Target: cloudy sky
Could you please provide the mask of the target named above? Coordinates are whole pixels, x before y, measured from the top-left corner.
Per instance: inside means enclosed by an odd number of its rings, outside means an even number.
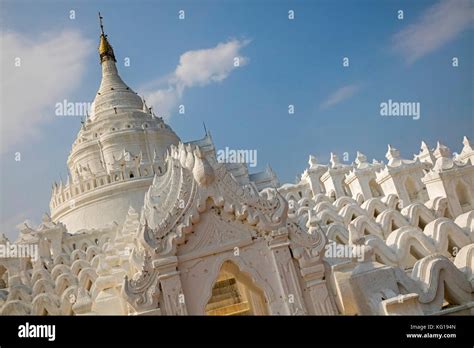
[[[92,102],[100,81],[100,67],[97,52],[99,32],[96,13],[100,10],[105,18],[105,29],[114,48],[121,76],[135,90],[146,96],[147,100],[167,121],[185,142],[203,136],[203,121],[212,132],[217,148],[254,149],[258,151],[258,170],[270,163],[282,182],[291,182],[306,167],[309,154],[313,154],[323,163],[327,162],[331,151],[340,154],[349,153],[349,162],[353,162],[356,151],[360,150],[370,158],[383,159],[388,142],[398,148],[404,157],[411,159],[423,140],[433,147],[438,139],[455,151],[460,151],[463,134],[474,138],[473,93],[473,4],[471,0],[411,1],[366,0],[356,1],[283,1],[257,0],[195,1],[49,1],[1,0],[0,5],[1,68],[0,113],[0,191],[0,231],[11,237],[17,234],[14,226],[26,219],[38,223],[43,212],[48,212],[51,183],[67,176],[66,159],[80,125],[80,117],[55,117],[55,105],[65,99],[74,102]],[[420,102],[421,119],[380,117],[380,103],[389,101]],[[179,104],[185,105],[185,115],[177,113]],[[295,114],[288,114],[288,105],[294,105]],[[289,10],[294,11],[294,20],[288,20]],[[179,10],[184,10],[185,19],[179,19]],[[453,67],[453,57],[458,59],[459,66]],[[349,66],[343,66],[344,58],[348,58]]]

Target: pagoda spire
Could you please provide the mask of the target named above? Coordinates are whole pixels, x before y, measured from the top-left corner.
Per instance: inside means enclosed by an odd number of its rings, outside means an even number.
[[[109,42],[108,41],[107,36],[104,31],[103,20],[103,18],[100,13],[98,13],[99,17],[99,22],[101,31],[99,49],[99,54],[101,63],[108,60],[112,60],[116,63],[116,60],[113,49]]]
[[[99,52],[102,75],[100,86],[94,101],[91,115],[90,122],[94,122],[102,114],[117,115],[123,109],[143,111],[144,105],[142,100],[132,89],[127,86],[120,76],[117,68],[115,55],[113,49],[108,40],[108,37],[105,32],[103,22],[103,18],[99,12],[100,39]]]

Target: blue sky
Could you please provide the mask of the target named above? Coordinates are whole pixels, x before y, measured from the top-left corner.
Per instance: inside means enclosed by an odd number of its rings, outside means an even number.
[[[358,149],[370,158],[383,159],[389,143],[397,147],[407,159],[418,153],[421,139],[434,148],[438,139],[455,151],[461,151],[463,135],[474,137],[473,94],[473,6],[471,0],[429,1],[351,1],[272,1],[268,0],[178,1],[3,1],[1,5],[2,63],[1,123],[2,141],[0,182],[1,198],[0,231],[10,236],[17,235],[14,226],[27,218],[37,223],[48,207],[52,181],[67,177],[66,160],[80,125],[80,117],[54,117],[55,103],[65,99],[78,102],[92,101],[100,82],[100,68],[97,51],[99,33],[97,11],[104,15],[105,29],[114,48],[121,77],[136,91],[146,90],[154,80],[165,86],[177,75],[180,59],[187,51],[191,62],[201,52],[205,58],[220,59],[216,48],[219,44],[232,46],[245,63],[234,69],[227,69],[219,81],[194,81],[179,95],[177,104],[184,104],[187,112],[180,116],[172,103],[168,122],[184,142],[203,137],[203,121],[212,133],[217,148],[254,149],[258,151],[258,170],[270,163],[282,182],[290,182],[307,167],[308,154],[314,154],[322,164],[327,162],[331,151],[340,154],[349,152],[351,163]],[[419,120],[403,117],[383,118],[380,114],[380,103],[388,100],[420,102],[421,116]],[[204,60],[200,69],[215,69],[219,62]],[[13,60],[22,57],[22,67],[13,69]],[[350,67],[342,67],[343,56],[350,59]],[[178,10],[185,10],[186,19],[178,20]],[[288,20],[288,10],[295,10],[295,20]],[[295,115],[288,114],[288,104],[295,105]],[[404,20],[397,19],[397,10],[404,10]],[[459,67],[452,67],[452,57],[459,58]],[[130,67],[124,67],[124,57],[130,57]],[[74,10],[76,19],[69,19],[70,10]],[[16,152],[21,152],[21,161],[15,161]]]

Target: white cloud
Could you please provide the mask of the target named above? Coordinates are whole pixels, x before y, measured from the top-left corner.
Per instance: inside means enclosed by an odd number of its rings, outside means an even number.
[[[320,106],[321,109],[326,109],[331,107],[351,97],[355,94],[360,90],[360,85],[356,84],[351,84],[342,87],[338,89],[327,98]]]
[[[2,71],[1,112],[1,153],[14,150],[14,146],[22,144],[40,136],[40,129],[42,124],[53,119],[54,115],[54,105],[74,90],[79,84],[85,68],[85,58],[92,50],[92,42],[86,39],[79,33],[75,31],[62,31],[64,32],[43,35],[36,41],[14,32],[0,32],[0,38],[2,45],[2,58],[1,67]],[[16,57],[21,59],[19,68],[15,66]]]
[[[414,62],[418,59],[434,51],[443,45],[456,38],[456,36],[471,26],[474,20],[474,12],[471,0],[442,0],[427,9],[420,17],[416,23],[410,25],[397,33],[392,37],[393,43],[393,49],[405,57],[406,61],[410,64]]]
[[[248,59],[240,54],[240,50],[250,42],[247,40],[236,40],[234,39],[224,43],[220,43],[216,46],[212,48],[188,51],[181,55],[179,62],[174,72],[164,79],[160,79],[158,83],[165,86],[161,88],[151,88],[152,83],[142,87],[142,94],[144,94],[149,105],[153,105],[155,110],[157,110],[159,115],[169,118],[179,102],[186,88],[198,86],[203,86],[215,82],[219,82],[227,78],[232,71],[237,68],[234,63],[236,58],[238,58],[239,68],[248,63]]]

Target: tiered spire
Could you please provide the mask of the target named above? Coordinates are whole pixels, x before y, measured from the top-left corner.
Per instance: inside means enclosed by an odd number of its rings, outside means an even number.
[[[108,36],[104,33],[103,18],[99,12],[99,21],[101,33],[100,36],[99,53],[102,73],[102,77],[100,86],[92,106],[92,110],[89,121],[93,122],[100,117],[114,117],[121,111],[125,109],[130,110],[144,110],[144,104],[141,98],[130,88],[126,85],[119,75],[116,65],[116,59],[114,51],[108,40]]]

